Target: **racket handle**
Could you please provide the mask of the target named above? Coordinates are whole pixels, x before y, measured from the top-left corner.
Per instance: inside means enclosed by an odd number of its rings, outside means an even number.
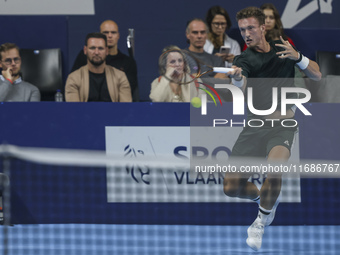
[[[227,73],[234,70],[233,68],[219,67],[213,67],[213,71],[219,73]]]

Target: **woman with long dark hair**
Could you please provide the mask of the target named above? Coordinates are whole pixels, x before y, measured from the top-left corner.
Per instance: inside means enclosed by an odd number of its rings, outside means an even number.
[[[206,22],[209,28],[209,32],[208,37],[204,46],[204,50],[210,54],[214,54],[220,57],[225,61],[226,67],[231,67],[233,60],[235,56],[240,54],[240,46],[238,42],[227,35],[226,32],[232,25],[231,20],[226,10],[220,6],[212,6],[208,11],[206,15]]]

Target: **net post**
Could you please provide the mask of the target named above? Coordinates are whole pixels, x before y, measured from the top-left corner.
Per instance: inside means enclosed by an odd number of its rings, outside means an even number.
[[[2,161],[2,165],[3,173],[0,173],[0,187],[2,191],[2,195],[1,200],[2,198],[3,218],[3,253],[4,255],[8,255],[9,253],[9,228],[11,220],[11,205],[10,196],[11,198],[10,191],[10,183],[9,179],[10,175],[10,170],[11,158],[6,145],[3,145],[3,150],[1,154]]]

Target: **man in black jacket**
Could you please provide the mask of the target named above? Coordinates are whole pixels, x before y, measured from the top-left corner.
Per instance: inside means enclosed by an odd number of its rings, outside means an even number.
[[[118,41],[120,37],[118,25],[114,21],[110,20],[105,20],[100,26],[100,32],[107,36],[107,43],[109,51],[108,55],[106,58],[106,64],[114,67],[124,72],[125,72],[131,87],[133,102],[139,102],[139,96],[137,76],[137,68],[136,63],[134,59],[122,53],[118,48]],[[78,55],[72,68],[71,72],[72,72],[87,64],[87,58],[84,54],[83,50],[81,50]]]

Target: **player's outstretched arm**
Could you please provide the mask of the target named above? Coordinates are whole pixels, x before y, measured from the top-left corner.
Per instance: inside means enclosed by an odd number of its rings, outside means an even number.
[[[242,68],[238,67],[234,65],[232,67],[233,70],[227,73],[227,76],[228,74],[231,79],[232,77],[232,84],[238,87],[244,91],[246,86],[246,78],[243,74],[242,76]]]
[[[322,77],[322,75],[320,71],[319,66],[316,62],[311,60],[307,58],[309,61],[308,65],[306,69],[302,69],[299,67],[305,74],[305,75],[313,80],[320,81]],[[299,66],[299,63],[297,63],[297,66]],[[301,52],[300,54],[302,55]]]
[[[280,35],[280,38],[282,42],[282,44],[274,44],[277,46],[284,48],[284,50],[276,53],[278,57],[284,59],[284,58],[288,58],[296,61],[296,64],[299,68],[301,70],[306,74],[306,76],[316,81],[321,80],[322,75],[319,68],[318,64],[314,61],[311,60],[304,56],[300,52],[296,51],[292,45],[287,41],[285,41]]]

